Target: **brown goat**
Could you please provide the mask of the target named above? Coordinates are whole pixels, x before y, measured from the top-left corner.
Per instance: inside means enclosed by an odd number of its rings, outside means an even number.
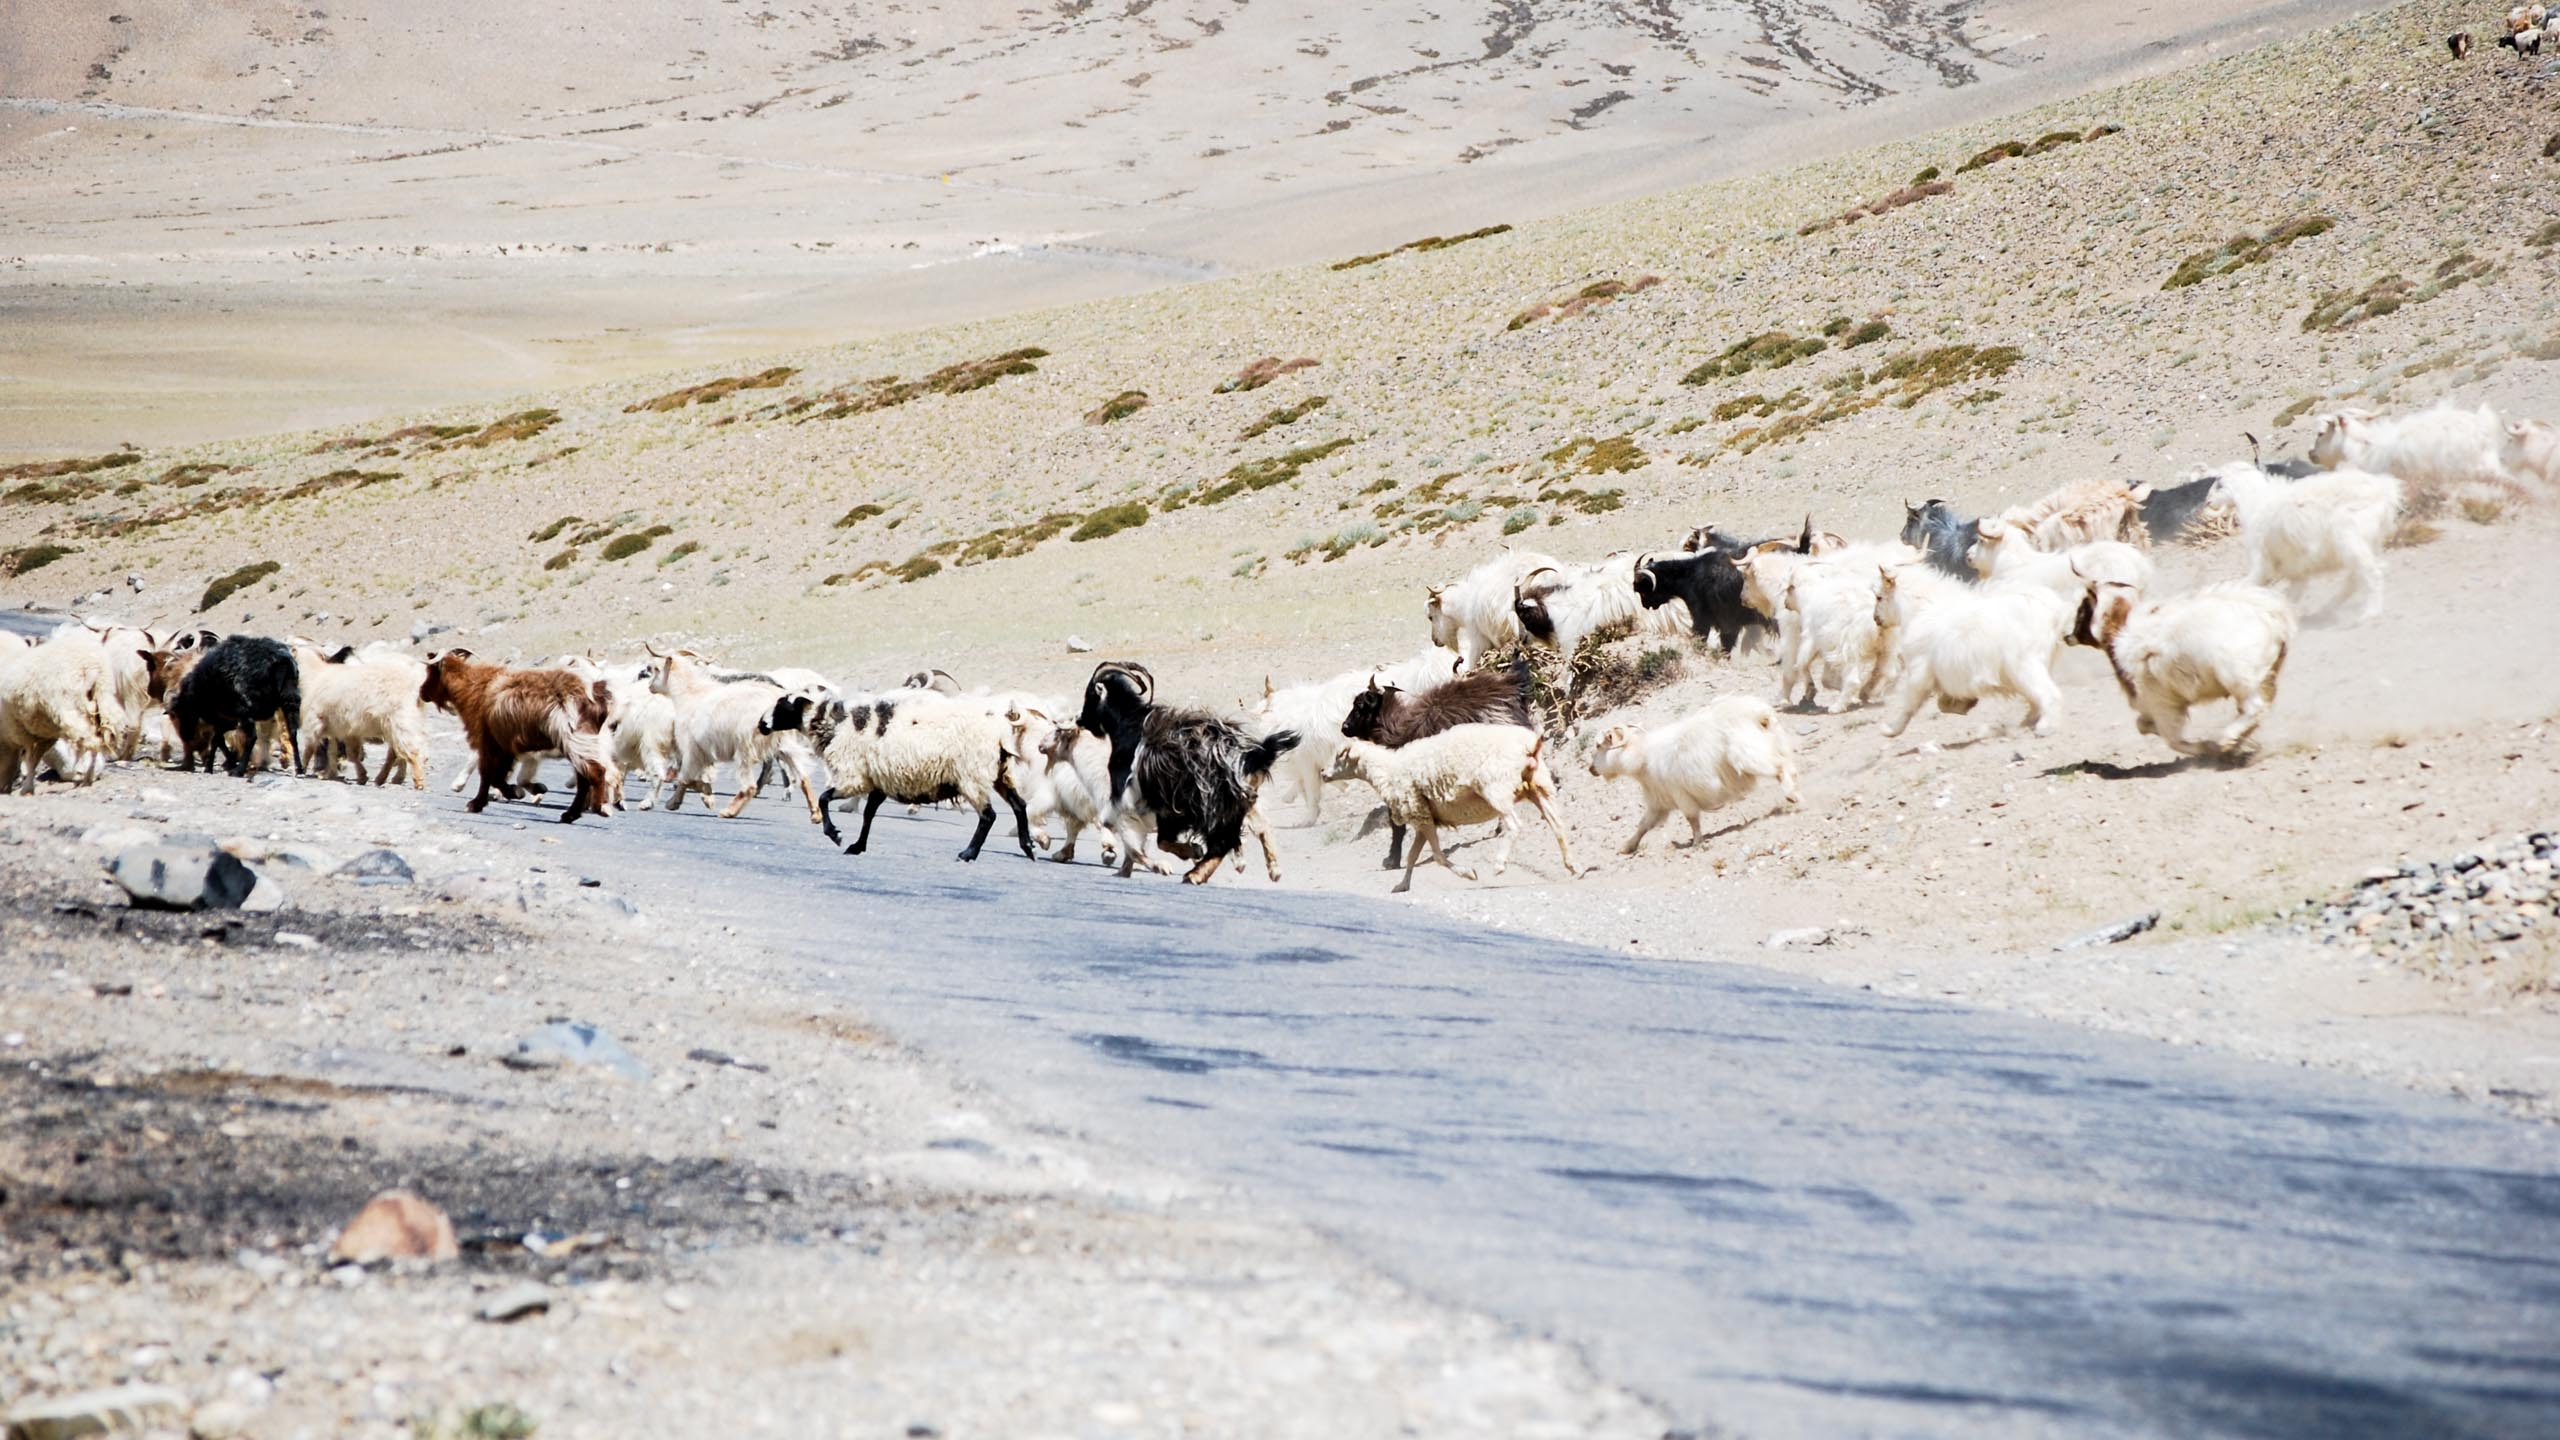
[[[198,733],[190,734],[174,718],[165,716],[167,701],[177,694],[185,677],[204,653],[203,647],[178,650],[155,650],[149,654],[149,679],[146,693],[149,701],[163,706],[165,731],[160,746],[160,759],[164,762],[170,758],[169,736],[174,735],[185,768],[193,769],[196,752],[213,744],[210,727],[197,727]]]
[[[1369,741],[1391,750],[1469,722],[1511,724],[1534,729],[1524,691],[1525,675],[1516,671],[1488,671],[1447,680],[1411,696],[1394,686],[1380,687],[1373,678],[1366,690],[1355,696],[1340,731],[1345,738]],[[1401,867],[1407,827],[1390,819],[1390,849],[1383,868]]]
[[[420,693],[421,701],[456,713],[479,760],[480,787],[465,809],[476,814],[487,806],[493,788],[504,788],[510,770],[521,755],[556,750],[568,760],[577,779],[576,790],[562,818],[564,824],[604,805],[604,755],[600,732],[606,718],[609,689],[603,680],[589,682],[566,670],[517,669],[474,661],[467,650],[453,649],[431,660]]]

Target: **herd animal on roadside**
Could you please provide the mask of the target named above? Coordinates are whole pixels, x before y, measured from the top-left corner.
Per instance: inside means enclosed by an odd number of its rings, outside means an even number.
[[[455,716],[473,753],[453,788],[478,782],[468,810],[538,792],[542,761],[566,761],[575,786],[561,819],[625,811],[629,779],[643,782],[636,808],[675,808],[731,771],[731,819],[780,771],[830,841],[842,841],[832,807],[860,802],[861,824],[845,853],[865,854],[881,806],[957,803],[976,815],[963,860],[975,859],[1006,813],[1021,853],[1071,862],[1087,830],[1124,877],[1140,866],[1202,884],[1254,837],[1274,881],[1281,869],[1261,800],[1272,781],[1316,823],[1327,783],[1365,783],[1381,800],[1402,892],[1426,858],[1456,872],[1443,831],[1491,821],[1499,875],[1525,806],[1554,832],[1567,875],[1579,873],[1555,803],[1555,748],[1570,738],[1584,642],[1629,633],[1775,653],[1776,695],[1729,694],[1661,725],[1609,727],[1588,748],[1590,774],[1636,788],[1644,813],[1623,854],[1676,813],[1700,841],[1704,817],[1772,784],[1786,805],[1801,803],[1798,759],[1779,707],[1883,704],[1883,737],[1900,737],[1927,706],[1962,715],[1987,700],[2019,700],[2030,731],[2052,734],[2065,702],[2052,670],[2065,645],[2095,649],[2114,674],[2138,729],[2181,755],[2242,759],[2266,716],[2315,586],[2334,590],[2316,615],[2370,621],[2384,606],[2384,548],[2411,492],[2512,501],[2560,486],[2560,428],[2443,406],[2391,419],[2349,409],[2322,417],[2307,462],[2231,461],[2163,486],[2087,480],[1992,515],[1966,517],[1942,498],[1908,503],[1898,538],[1857,542],[1804,523],[1794,535],[1743,541],[1707,525],[1688,531],[1677,553],[1620,552],[1586,565],[1505,549],[1424,597],[1430,645],[1409,660],[1281,688],[1270,683],[1249,717],[1168,702],[1144,664],[1105,661],[1073,701],[1021,691],[968,691],[943,670],[918,670],[892,689],[862,693],[807,669],[728,669],[691,650],[650,648],[616,665],[578,654],[528,666],[493,664],[457,648],[420,659],[392,647],[67,622],[38,644],[0,633],[0,791],[34,791],[38,770],[85,785],[112,759],[134,760],[160,711],[159,758],[254,777],[270,766],[424,788],[428,709]],[[2160,594],[2149,547],[2227,510],[2248,560],[2245,576]],[[1534,665],[1560,673],[1558,718],[1542,731],[1530,703]],[[2203,727],[2193,712],[2221,703],[2232,718]]]

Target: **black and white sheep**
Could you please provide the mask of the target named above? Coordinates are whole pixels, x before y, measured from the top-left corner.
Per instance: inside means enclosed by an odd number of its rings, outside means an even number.
[[[830,811],[835,800],[864,797],[861,829],[845,854],[864,854],[878,809],[890,800],[919,805],[955,799],[977,812],[977,825],[959,860],[975,861],[996,821],[995,800],[1002,797],[1015,815],[1019,843],[1026,859],[1033,855],[1027,811],[1010,773],[1012,733],[1007,721],[979,707],[920,692],[848,700],[837,696],[796,692],[775,698],[758,728],[767,737],[804,730],[816,745],[828,771],[828,787],[818,797],[819,823],[831,843],[842,838]]]

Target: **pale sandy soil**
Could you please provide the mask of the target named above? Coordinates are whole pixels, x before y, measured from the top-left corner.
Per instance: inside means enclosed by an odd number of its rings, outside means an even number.
[[[1540,217],[1844,150],[2158,72],[2364,8],[2295,0],[2102,6],[2075,0],[1842,4],[1357,6],[1178,0],[1150,4],[624,3],[602,0],[445,13],[396,0],[226,5],[30,0],[0,36],[0,455],[255,435],[885,334],[1380,248],[1423,234]]]

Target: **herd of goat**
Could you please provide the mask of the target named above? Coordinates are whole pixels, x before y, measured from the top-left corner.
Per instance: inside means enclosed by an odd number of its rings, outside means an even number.
[[[2394,420],[2350,410],[2324,417],[2308,461],[2224,464],[2169,487],[2086,481],[1998,514],[1967,520],[1939,499],[1910,505],[1898,539],[1855,543],[1806,525],[1793,537],[1745,541],[1702,526],[1673,554],[1620,553],[1588,565],[1506,550],[1427,596],[1431,647],[1412,660],[1266,693],[1250,718],[1163,702],[1146,666],[1117,660],[1097,666],[1075,706],[1025,692],[968,692],[940,670],[881,693],[855,693],[810,670],[729,670],[688,649],[657,650],[610,667],[580,655],[526,667],[488,663],[457,647],[421,660],[381,641],[363,647],[70,622],[36,645],[0,633],[0,792],[34,789],[39,768],[84,784],[112,757],[135,760],[156,705],[161,758],[253,776],[272,764],[365,782],[367,746],[384,747],[372,783],[427,784],[426,709],[454,714],[474,755],[452,788],[478,783],[469,810],[536,792],[541,761],[565,760],[575,785],[561,819],[627,808],[626,776],[644,784],[637,808],[676,807],[731,768],[734,818],[779,771],[832,842],[841,839],[832,804],[862,798],[861,824],[846,853],[863,854],[880,806],[955,801],[977,815],[963,861],[976,858],[1006,804],[1023,852],[1071,861],[1084,830],[1103,838],[1104,860],[1169,873],[1152,848],[1190,862],[1184,880],[1201,884],[1253,834],[1276,881],[1280,865],[1257,801],[1274,778],[1318,819],[1327,782],[1365,781],[1383,801],[1402,892],[1425,855],[1449,869],[1442,828],[1493,821],[1498,875],[1524,804],[1554,831],[1567,874],[1579,873],[1553,802],[1552,737],[1532,713],[1529,664],[1544,651],[1562,664],[1560,725],[1572,716],[1584,642],[1633,630],[1775,652],[1779,705],[1884,701],[1886,737],[1900,736],[1925,704],[1960,715],[1988,698],[2017,698],[2036,734],[2052,730],[2062,701],[2051,667],[2064,644],[2093,647],[2107,659],[2142,731],[2183,755],[2242,756],[2272,702],[2311,585],[2337,582],[2325,611],[2364,621],[2384,604],[2384,548],[2410,492],[2451,499],[2487,491],[2502,505],[2560,484],[2560,428],[2444,406]],[[1701,836],[1701,817],[1770,782],[1798,801],[1797,756],[1769,698],[1728,694],[1667,725],[1610,727],[1589,746],[1592,773],[1637,784],[1645,812],[1624,853],[1675,812]],[[2245,578],[2155,595],[2150,546],[2227,511],[2250,562]],[[2203,736],[2189,734],[2193,709],[2228,701],[2234,718]]]

